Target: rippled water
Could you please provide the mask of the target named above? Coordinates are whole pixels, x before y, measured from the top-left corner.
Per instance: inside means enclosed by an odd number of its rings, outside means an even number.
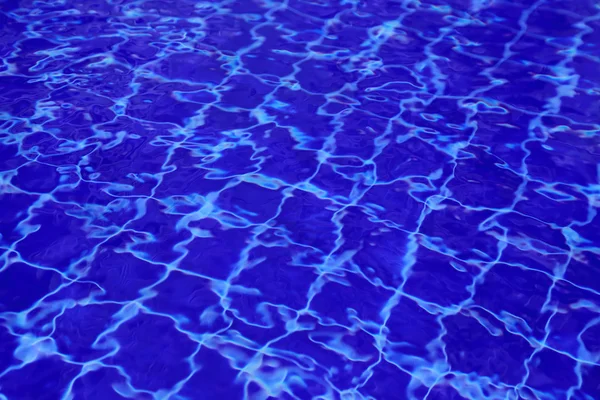
[[[227,0],[222,2],[129,0],[3,0],[0,10],[0,399],[438,399],[600,399],[600,7],[590,0],[490,1]]]

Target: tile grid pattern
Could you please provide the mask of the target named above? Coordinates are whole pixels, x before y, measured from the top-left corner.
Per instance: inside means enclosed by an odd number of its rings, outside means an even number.
[[[47,1],[3,1],[0,21],[0,399],[286,399],[600,399],[600,166],[600,9],[591,2],[409,1],[108,1]]]

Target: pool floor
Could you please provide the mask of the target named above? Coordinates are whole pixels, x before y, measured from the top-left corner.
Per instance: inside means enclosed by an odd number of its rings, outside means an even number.
[[[0,400],[190,400],[257,399],[599,400],[600,392],[600,3],[590,0],[338,0],[0,0]]]

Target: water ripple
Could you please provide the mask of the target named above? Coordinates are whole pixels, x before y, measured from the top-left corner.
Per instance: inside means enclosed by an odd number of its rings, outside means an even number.
[[[0,11],[0,399],[354,399],[600,399],[600,118],[600,7],[592,1],[280,0],[215,1],[107,0],[2,0]]]

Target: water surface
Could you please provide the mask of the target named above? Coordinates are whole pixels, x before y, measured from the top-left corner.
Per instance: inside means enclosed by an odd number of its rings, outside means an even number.
[[[0,11],[0,400],[83,399],[430,399],[600,399],[600,7],[590,0],[490,1],[276,0],[253,1],[3,0]]]

